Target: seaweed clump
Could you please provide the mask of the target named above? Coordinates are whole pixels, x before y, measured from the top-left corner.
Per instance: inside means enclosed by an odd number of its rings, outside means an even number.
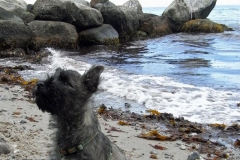
[[[20,85],[25,89],[23,90],[28,91],[28,94],[26,95],[25,96],[30,99],[32,98],[32,91],[35,87],[38,81],[38,79],[25,80],[18,72],[19,71],[25,70],[29,69],[28,70],[32,69],[31,67],[27,66],[20,65],[20,66],[9,67],[1,66],[0,67],[0,84],[16,85]]]
[[[196,20],[191,20],[186,22],[186,24],[185,22],[180,30],[180,32],[195,33],[220,33],[224,32],[224,28],[223,25],[216,23],[208,19],[194,19]]]

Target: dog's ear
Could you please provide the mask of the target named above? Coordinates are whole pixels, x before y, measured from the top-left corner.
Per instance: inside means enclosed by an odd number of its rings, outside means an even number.
[[[89,92],[94,93],[97,89],[99,82],[100,76],[104,69],[104,67],[102,66],[92,66],[88,71],[84,73],[82,77],[82,81],[84,86]]]
[[[59,76],[59,75],[62,70],[59,66],[55,71],[54,76]]]

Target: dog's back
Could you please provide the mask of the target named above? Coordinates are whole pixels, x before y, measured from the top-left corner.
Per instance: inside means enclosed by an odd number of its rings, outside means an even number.
[[[112,150],[113,154],[112,155],[111,160],[131,160],[127,158],[124,153],[122,149],[120,149],[117,145],[113,144],[112,145]]]

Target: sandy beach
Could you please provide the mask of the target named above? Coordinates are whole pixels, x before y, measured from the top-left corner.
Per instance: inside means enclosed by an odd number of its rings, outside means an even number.
[[[31,103],[32,99],[26,98],[28,93],[20,86],[16,85],[11,85],[1,84],[0,89],[0,144],[7,144],[10,150],[10,153],[0,155],[0,159],[47,159],[52,146],[51,135],[53,130],[48,127],[50,115],[39,110],[35,103]],[[128,157],[133,160],[161,159],[162,160],[186,160],[191,153],[199,148],[199,143],[186,143],[180,140],[175,140],[173,141],[169,140],[163,141],[140,138],[139,135],[141,135],[155,129],[160,133],[168,135],[160,130],[167,130],[155,123],[147,123],[140,121],[135,121],[123,126],[118,124],[119,120],[111,119],[111,114],[105,115],[101,115],[97,114],[102,131],[114,142],[121,148],[123,149]],[[213,160],[216,155],[199,154],[205,159]],[[232,151],[224,150],[226,154],[230,158],[234,151],[234,148]],[[215,159],[227,159],[225,158],[218,157]],[[122,111],[114,111],[118,113]],[[213,156],[208,158],[207,156]]]

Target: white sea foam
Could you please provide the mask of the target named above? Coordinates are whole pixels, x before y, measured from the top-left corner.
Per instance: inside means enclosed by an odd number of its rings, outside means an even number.
[[[229,123],[232,121],[237,120],[237,115],[239,115],[240,109],[236,106],[238,98],[240,94],[231,92],[223,91],[218,91],[210,88],[204,87],[197,87],[173,81],[173,80],[167,77],[157,77],[153,76],[151,77],[143,75],[129,75],[119,76],[114,72],[108,71],[104,76],[104,80],[100,86],[103,90],[121,98],[133,100],[145,105],[146,108],[156,109],[162,112],[168,112],[172,113],[176,116],[183,116],[192,121],[209,123],[213,122],[224,123]]]
[[[167,112],[171,113],[175,116],[183,116],[187,119],[195,122],[214,123],[231,123],[234,121],[239,120],[240,108],[236,106],[239,101],[240,93],[229,91],[217,90],[206,87],[198,87],[191,85],[178,82],[168,77],[160,76],[137,75],[127,74],[119,70],[108,67],[105,67],[105,70],[102,75],[102,81],[99,87],[99,95],[96,97],[103,103],[107,103],[106,101],[115,99],[116,103],[120,98],[123,101],[132,102],[134,105],[133,109],[140,112],[143,108],[140,107],[143,106],[147,109],[155,109],[161,112]],[[76,70],[82,74],[86,70],[91,66],[90,64],[67,57],[63,52],[56,51],[52,49],[48,49],[52,52],[52,55],[48,57],[50,64],[46,65],[45,72],[53,72],[58,66],[66,69],[72,69]]]
[[[47,65],[47,67],[50,72],[50,73],[55,71],[56,68],[60,67],[66,69],[70,69],[77,70],[82,73],[92,65],[83,62],[79,62],[71,58],[69,58],[66,56],[65,56],[64,52],[60,51],[57,51],[53,49],[49,48],[49,51],[53,54],[48,57],[48,61],[51,63]]]

